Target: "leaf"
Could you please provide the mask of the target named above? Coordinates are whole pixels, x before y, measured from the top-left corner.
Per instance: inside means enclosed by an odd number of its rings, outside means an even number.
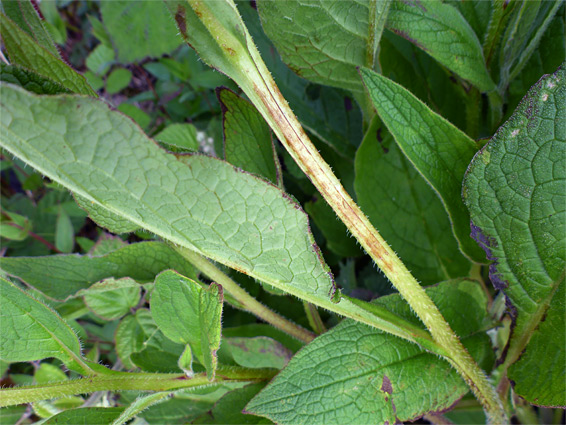
[[[429,412],[442,411],[448,408],[468,391],[468,387],[448,362],[408,342],[348,319],[316,339],[294,356],[284,370],[245,407],[247,412],[267,417],[279,424],[310,423],[341,424],[394,423],[413,420]],[[462,280],[442,283],[437,286],[427,288],[427,292],[459,335],[468,336],[478,331],[487,317],[485,296],[480,286],[475,282]],[[420,323],[401,296],[396,294],[376,299],[378,304],[415,323]],[[475,350],[476,357],[482,357],[491,350],[488,337],[482,334],[473,336],[465,343]]]
[[[284,64],[274,47],[263,31],[257,12],[249,1],[239,1],[238,9],[277,85],[304,127],[343,156],[350,159],[354,153],[354,149],[361,139],[362,116],[355,102],[341,91],[330,87],[317,86],[298,76]]]
[[[461,200],[461,184],[467,167],[478,147],[472,139],[440,116],[436,114],[407,90],[388,79],[367,69],[361,69],[361,75],[380,117],[405,155],[439,195],[450,218],[453,232],[463,253],[475,262],[485,262],[485,257],[469,237],[469,214]]]
[[[115,53],[113,49],[109,47],[104,44],[98,44],[90,53],[86,59],[85,63],[88,69],[94,73],[99,76],[104,76],[109,70],[112,65],[115,61]]]
[[[230,163],[242,169],[267,179],[277,185],[281,179],[281,172],[274,146],[272,141],[270,128],[256,108],[231,90],[219,88],[216,93],[222,107],[224,139],[224,158]]]
[[[70,91],[58,83],[48,78],[46,78],[34,72],[18,66],[8,65],[2,62],[0,65],[0,81],[3,81],[21,86],[28,91],[38,94],[47,94],[70,93]]]
[[[74,231],[72,223],[68,215],[64,209],[60,208],[58,213],[57,218],[55,233],[55,245],[59,251],[65,253],[69,253],[73,251],[74,245]]]
[[[152,282],[158,273],[172,267],[187,276],[196,278],[194,269],[178,254],[171,248],[160,242],[142,242],[129,245],[102,256],[59,255],[40,257],[0,257],[0,267],[9,274],[17,277],[49,297],[60,300],[75,296],[79,290],[84,289],[103,279],[111,277],[118,279],[124,277],[130,277],[139,282]]]
[[[2,147],[86,199],[162,237],[243,272],[304,299],[328,303],[336,291],[326,266],[318,255],[308,228],[307,218],[299,206],[280,190],[253,176],[239,172],[230,165],[216,159],[198,155],[183,157],[182,161],[158,148],[130,120],[93,99],[64,96],[38,98],[16,88],[2,86]],[[38,289],[42,282],[30,282],[32,276],[23,279]],[[58,291],[57,297],[68,296],[73,290]],[[64,138],[47,128],[64,130]],[[72,289],[80,289],[87,286],[83,280]],[[0,263],[3,267],[7,259],[2,258]]]
[[[102,2],[100,8],[103,23],[117,51],[117,58],[120,63],[126,64],[140,61],[146,57],[157,57],[170,53],[182,43],[174,25],[162,3],[153,1],[118,1]]]
[[[227,350],[238,365],[251,368],[273,368],[282,369],[293,356],[293,352],[278,342],[268,337],[259,336],[252,338],[234,337],[228,338],[224,337],[222,348]]]
[[[171,396],[171,392],[159,392],[148,395],[142,396],[138,398],[132,403],[115,419],[111,423],[111,425],[121,425],[136,417],[140,413],[153,405],[167,401]]]
[[[114,279],[110,278],[96,283],[87,289],[79,291],[79,294],[83,295],[85,304],[94,314],[106,320],[115,320],[125,315],[138,304],[141,295],[140,293],[141,289],[139,284],[131,278]]]
[[[525,396],[529,402],[547,406],[566,405],[566,394],[562,393],[560,400],[545,393],[546,386],[555,384],[554,389],[564,384],[557,368],[564,370],[554,362],[564,357],[565,333],[548,335],[548,328],[565,326],[559,322],[540,323],[544,317],[549,321],[549,306],[554,304],[559,312],[564,299],[552,302],[554,297],[563,291],[566,260],[566,199],[564,189],[566,174],[563,160],[566,154],[566,122],[563,118],[566,113],[566,71],[563,64],[554,74],[544,76],[531,89],[511,117],[476,156],[470,166],[465,178],[463,195],[471,214],[473,236],[492,262],[490,266],[490,277],[495,286],[505,293],[514,324],[507,352],[506,363],[515,362],[524,349],[525,359],[532,358],[530,351],[542,354],[536,359],[539,367],[530,373],[512,375],[517,387],[525,389],[528,382],[546,377],[548,381],[538,393],[537,388],[529,388]],[[517,366],[518,371],[527,372],[524,368]]]
[[[45,27],[46,22],[41,19],[32,2],[25,0],[10,0],[2,3],[3,12],[21,29],[27,33],[35,42],[57,58],[61,59],[59,52],[53,41],[51,36]]]
[[[563,3],[562,1],[555,1],[535,2],[525,1],[515,8],[501,40],[500,65],[500,87],[506,88],[507,84],[517,76],[527,63],[529,59],[538,46],[541,38],[552,21],[556,13]]]
[[[458,245],[450,229],[450,222],[436,193],[418,173],[388,132],[379,125],[370,129],[356,156],[356,178],[355,185],[357,197],[360,206],[384,238],[389,243],[416,278],[423,284],[430,284],[449,279],[468,275],[471,264],[458,250]]]
[[[109,94],[115,94],[125,89],[129,85],[132,78],[132,73],[127,69],[122,68],[118,68],[111,72],[106,81],[106,89]]]
[[[389,8],[389,1],[361,2],[327,1],[317,1],[303,2],[295,0],[282,1],[266,1],[258,2],[258,9],[265,32],[275,45],[285,63],[300,76],[312,81],[345,89],[363,95],[363,89],[356,71],[357,66],[373,67],[374,58]],[[369,7],[375,8],[370,12]]]
[[[490,77],[485,64],[481,45],[473,30],[456,8],[450,5],[441,2],[416,0],[412,2],[398,1],[392,3],[386,24],[387,28],[412,42],[425,51],[442,64],[462,78],[469,81],[482,91],[486,92],[494,89],[495,85]]]
[[[172,123],[153,137],[156,141],[160,142],[167,149],[173,152],[197,152],[199,148],[199,143],[197,139],[197,130],[194,125],[190,124]]]
[[[69,66],[40,45],[31,37],[17,26],[14,22],[7,18],[4,14],[0,13],[1,33],[4,45],[12,64],[19,65],[37,73],[46,78],[51,79],[73,92],[96,97],[96,93],[90,87],[84,78]]]
[[[220,346],[222,305],[223,300],[222,287],[214,283],[205,289],[195,282],[172,271],[165,271],[156,277],[154,290],[151,299],[151,313],[157,325],[164,334],[173,341],[184,345],[189,344],[192,352],[206,368],[209,381],[214,378],[217,362],[216,352]]]
[[[0,359],[9,362],[31,361],[54,357],[62,361],[68,368],[83,374],[89,374],[93,372],[82,357],[80,343],[74,331],[50,308],[2,277],[0,277],[0,297],[2,304],[0,319],[2,321],[4,330],[0,334]]]
[[[99,425],[102,423],[108,424],[120,416],[124,409],[123,407],[83,407],[85,408],[70,409],[57,414],[46,420],[42,425],[48,425],[52,424],[63,425]]]

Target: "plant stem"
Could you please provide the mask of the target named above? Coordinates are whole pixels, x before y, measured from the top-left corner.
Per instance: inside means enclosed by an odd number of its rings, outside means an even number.
[[[235,79],[268,123],[278,138],[296,162],[346,226],[402,295],[430,332],[435,342],[447,352],[449,360],[465,380],[484,407],[491,423],[507,423],[507,418],[496,392],[481,369],[465,349],[456,335],[425,291],[355,203],[310,140],[279,90],[239,16],[231,18],[239,20],[236,32],[226,25],[226,17],[215,16],[214,10],[226,13],[227,9],[217,8],[218,2],[204,2],[197,0],[188,0],[195,14],[215,40],[221,40],[218,45],[224,53],[224,58],[232,64]],[[225,0],[225,4],[237,14],[237,9],[232,0]],[[240,41],[245,37],[245,45]]]
[[[179,389],[211,385],[216,383],[240,381],[258,382],[271,379],[278,371],[274,369],[250,369],[231,367],[217,368],[216,376],[213,381],[209,381],[205,373],[199,373],[190,378],[183,374],[114,372],[48,384],[0,389],[0,407],[22,404],[80,394],[91,393],[97,391],[117,391],[128,390],[151,391],[170,391]]]
[[[255,315],[259,318],[301,341],[309,343],[317,336],[309,331],[290,321],[262,304],[250,295],[234,281],[215,266],[207,259],[191,250],[181,247],[174,247],[181,255],[212,280],[220,285],[229,293],[242,305],[244,309]]]
[[[326,328],[315,305],[311,303],[304,301],[304,307],[307,318],[311,327],[315,332],[317,334],[321,334],[326,332]]]

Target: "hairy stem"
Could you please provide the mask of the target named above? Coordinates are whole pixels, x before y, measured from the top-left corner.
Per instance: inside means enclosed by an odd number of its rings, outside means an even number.
[[[241,304],[244,309],[255,315],[259,318],[301,341],[308,343],[314,339],[316,335],[309,331],[290,321],[262,304],[250,295],[234,281],[215,266],[207,259],[198,254],[193,251],[180,247],[174,247],[178,252],[198,269],[212,280],[219,284]]]
[[[47,384],[8,388],[0,389],[0,407],[22,404],[80,394],[91,393],[97,391],[117,391],[128,390],[151,391],[169,391],[187,388],[205,386],[218,383],[239,381],[254,382],[269,380],[279,371],[272,369],[248,369],[232,367],[217,368],[216,376],[213,381],[209,381],[205,373],[199,373],[190,378],[183,374],[151,373],[135,373],[123,372],[95,375],[77,379]]]

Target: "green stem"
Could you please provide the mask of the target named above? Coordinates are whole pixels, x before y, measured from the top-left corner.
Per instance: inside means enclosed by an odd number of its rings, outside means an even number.
[[[234,76],[237,82],[268,123],[278,138],[296,162],[346,226],[402,295],[430,332],[436,344],[447,352],[449,360],[466,381],[486,411],[491,423],[507,423],[507,418],[497,394],[484,373],[463,346],[436,306],[396,254],[380,235],[344,188],[308,137],[272,78],[243,22],[238,15],[238,37],[225,26],[226,19],[217,17],[214,12],[216,2],[205,2],[197,0],[188,0],[196,15],[214,39],[222,41],[218,45],[224,53],[224,58],[231,63],[235,70]],[[226,0],[226,4],[237,14],[237,9],[232,0]],[[336,311],[341,302],[328,309]],[[390,323],[384,323],[385,326],[397,327]],[[241,41],[241,36],[245,37],[245,45]],[[404,328],[401,334],[406,335]]]
[[[321,334],[326,332],[326,328],[315,305],[305,301],[303,303],[306,315],[308,320],[311,327],[315,332],[317,334]]]
[[[317,336],[309,331],[290,321],[262,304],[250,295],[234,281],[215,266],[207,259],[191,250],[181,247],[174,247],[181,255],[212,280],[219,284],[241,304],[243,308],[268,323],[301,341],[309,343]]]
[[[209,381],[205,373],[199,373],[190,378],[183,374],[117,372],[90,376],[82,378],[47,384],[8,388],[0,389],[0,407],[22,404],[99,391],[120,391],[127,390],[150,391],[169,391],[187,388],[205,386],[218,383],[229,382],[255,382],[269,380],[275,376],[278,371],[274,369],[248,369],[232,367],[222,367],[217,369],[216,376],[213,381]]]

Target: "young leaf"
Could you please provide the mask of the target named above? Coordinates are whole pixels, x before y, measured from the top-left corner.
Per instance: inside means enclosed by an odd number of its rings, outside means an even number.
[[[311,1],[306,3],[294,0],[281,2],[282,1],[259,1],[258,8],[265,33],[274,43],[286,64],[299,75],[312,81],[345,89],[362,94],[363,89],[356,71],[357,65],[373,68],[377,49],[389,8],[390,1],[353,2],[337,1]]]
[[[83,295],[86,306],[96,315],[106,320],[115,320],[125,315],[138,304],[141,294],[140,295],[141,287],[137,282],[130,278],[115,279],[109,278],[96,283],[87,289],[79,291],[79,294]]]
[[[245,407],[248,412],[267,417],[279,424],[308,423],[340,424],[347,423],[394,423],[416,419],[426,413],[445,410],[453,404],[469,390],[456,371],[445,361],[407,342],[350,320],[345,321],[316,339],[293,357],[285,369],[257,396]],[[476,352],[476,357],[483,357],[490,351],[489,340],[485,334],[474,336],[487,317],[485,294],[476,282],[463,280],[442,283],[437,286],[427,288],[428,293],[459,335],[471,336],[469,344]],[[378,304],[417,324],[418,320],[399,294],[378,298]]]
[[[199,149],[199,143],[197,139],[197,130],[195,126],[191,124],[174,123],[168,126],[152,138],[161,143],[167,149],[173,152],[197,152]]]
[[[53,80],[69,90],[76,93],[92,96],[96,96],[96,94],[88,84],[85,79],[68,65],[40,45],[30,36],[4,15],[0,12],[0,30],[5,48],[13,65],[20,65],[39,74],[44,77]]]
[[[40,257],[0,257],[0,267],[10,275],[16,276],[48,297],[59,300],[63,300],[77,294],[79,290],[84,289],[103,279],[111,277],[118,279],[124,277],[130,277],[139,282],[152,282],[158,273],[172,267],[187,276],[196,278],[194,269],[177,253],[165,244],[160,242],[142,242],[132,244],[102,256],[59,255]],[[54,280],[57,284],[53,285]]]
[[[44,26],[45,22],[41,19],[32,2],[27,0],[11,0],[2,3],[3,12],[16,24],[32,38],[34,42],[42,47],[58,59],[61,59],[59,52],[53,41],[51,36]]]
[[[566,70],[563,64],[554,74],[545,76],[532,88],[511,117],[475,157],[465,177],[463,195],[471,214],[473,236],[493,262],[490,266],[491,281],[506,295],[514,322],[514,326],[508,348],[505,364],[509,365],[524,356],[524,363],[509,372],[520,395],[532,403],[545,406],[566,405],[566,392],[555,391],[564,387],[564,380],[558,370],[563,367],[565,340],[564,333],[559,331],[564,327],[564,315],[549,315],[549,306],[554,305],[556,313],[563,309],[564,298],[554,301],[563,291],[566,261],[566,199],[564,189],[566,178],[564,160],[566,153]],[[523,367],[532,361],[535,354],[538,367],[529,371]],[[513,370],[523,372],[511,374]],[[550,332],[555,327],[556,333]]]
[[[485,263],[485,256],[469,236],[469,214],[461,200],[461,183],[468,165],[478,148],[474,141],[443,118],[432,111],[407,90],[390,80],[367,69],[361,69],[361,75],[379,115],[403,152],[422,175],[439,195],[451,220],[453,232],[459,244],[460,250],[473,261]]]
[[[182,39],[178,35],[174,23],[170,18],[162,2],[150,1],[105,1],[100,4],[100,9],[104,25],[117,51],[117,57],[118,61],[125,64],[139,61],[146,57],[157,57],[170,53],[182,43]]]
[[[115,94],[128,87],[132,78],[132,74],[130,70],[122,68],[117,68],[111,72],[106,81],[106,91],[110,94]]]
[[[389,133],[380,127],[371,127],[356,156],[356,178],[355,187],[359,204],[372,222],[416,277],[424,284],[430,284],[449,279],[468,275],[470,263],[458,250],[458,244],[450,229],[450,222],[437,195],[404,155]]]
[[[481,45],[475,33],[456,8],[450,5],[435,1],[425,1],[417,0],[413,2],[393,1],[387,21],[387,28],[411,41],[424,50],[449,69],[464,79],[469,81],[482,91],[486,92],[494,89],[495,85],[490,77],[485,64]]]
[[[120,416],[113,420],[109,425],[121,425],[136,417],[140,413],[151,406],[160,403],[167,401],[171,396],[171,392],[158,392],[148,395],[139,397],[124,410],[120,415]]]
[[[254,106],[230,90],[221,88],[217,90],[217,95],[222,107],[223,115],[224,147],[224,158],[230,163],[247,171],[266,178],[274,184],[280,184],[281,172],[274,146],[272,141],[270,128]]]
[[[132,369],[136,366],[131,362],[130,356],[134,353],[138,353],[142,351],[150,338],[158,332],[158,329],[154,322],[150,312],[148,309],[141,308],[136,311],[134,315],[129,315],[123,318],[117,328],[114,337],[117,355],[127,369]]]
[[[208,379],[213,380],[217,364],[216,352],[220,346],[222,305],[223,299],[221,287],[213,283],[205,289],[195,282],[172,271],[166,271],[157,276],[151,299],[151,313],[158,327],[168,338],[177,343],[190,345],[192,352],[206,368]]]
[[[71,369],[86,375],[91,374],[93,371],[82,357],[80,343],[76,335],[66,322],[58,316],[56,312],[31,296],[4,278],[0,276],[0,296],[2,303],[0,319],[4,325],[4,330],[0,334],[0,359],[9,362],[31,361],[54,357],[62,361]]]

